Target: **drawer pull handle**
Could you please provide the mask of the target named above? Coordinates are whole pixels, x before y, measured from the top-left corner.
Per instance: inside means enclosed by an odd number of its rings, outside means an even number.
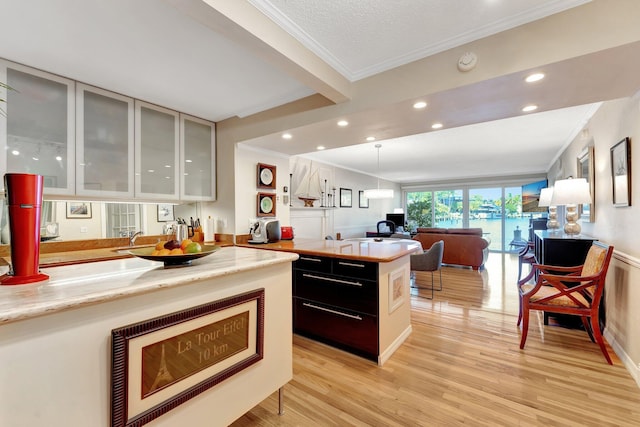
[[[311,258],[303,257],[298,258],[301,260],[308,261],[318,262],[322,262],[322,260],[320,259]]]
[[[347,266],[352,267],[357,267],[362,268],[366,267],[365,265],[361,264],[351,263],[347,262],[343,262],[339,261],[339,265]]]
[[[351,318],[357,320],[362,320],[362,317],[357,315],[353,315],[330,309],[308,303],[303,303],[303,306],[327,312],[345,317]]]
[[[303,277],[321,280],[327,281],[344,284],[361,287],[363,286],[362,284],[358,282],[354,282],[338,279],[320,276],[315,275],[306,273],[305,274],[304,272]]]

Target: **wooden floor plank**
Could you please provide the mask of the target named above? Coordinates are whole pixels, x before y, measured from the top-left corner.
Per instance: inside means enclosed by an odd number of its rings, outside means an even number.
[[[422,298],[431,294],[429,290],[411,291],[413,333],[382,368],[361,358],[299,336],[294,336],[294,378],[285,388],[285,415],[277,416],[277,392],[235,422],[233,426],[443,426],[640,426],[640,389],[609,347],[614,366],[607,365],[597,345],[591,342],[585,331],[557,326],[543,326],[542,317],[535,313],[531,318],[529,336],[524,350],[519,350],[520,330],[516,325],[518,300],[515,284],[517,272],[517,256],[491,253],[485,271],[453,267],[443,267],[443,291],[436,291],[434,300]],[[430,277],[419,277],[415,278],[423,285],[430,285]]]

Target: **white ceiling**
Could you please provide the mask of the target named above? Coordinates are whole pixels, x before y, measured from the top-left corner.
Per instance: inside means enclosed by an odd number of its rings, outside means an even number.
[[[296,100],[317,92],[309,84],[242,41],[254,36],[229,31],[223,24],[206,25],[186,9],[207,6],[202,0],[0,0],[5,19],[0,27],[0,57],[215,121],[237,116],[242,117]],[[383,141],[380,176],[400,183],[545,172],[555,157],[586,122],[595,109],[590,103],[633,94],[640,86],[640,65],[626,66],[622,76],[611,76],[616,58],[607,58],[608,63],[591,58],[548,69],[548,77],[535,91],[548,102],[547,112],[498,121],[493,119],[514,116],[513,109],[525,102],[522,75],[515,75],[446,93],[430,102],[429,113],[447,123],[445,130],[431,132],[427,121],[391,105],[353,115],[348,131],[335,129],[335,119],[294,129],[300,137],[294,147],[280,139],[280,132],[244,142],[264,149],[290,154],[307,154],[321,161],[370,174],[378,174],[373,143],[362,144],[359,135],[366,130],[385,130],[395,138]],[[588,2],[583,0],[321,0],[237,0],[224,6],[250,2],[352,82],[409,62]],[[453,108],[443,97],[467,102],[463,108]],[[316,145],[345,148],[315,152]],[[213,6],[226,4],[223,0],[205,0]]]

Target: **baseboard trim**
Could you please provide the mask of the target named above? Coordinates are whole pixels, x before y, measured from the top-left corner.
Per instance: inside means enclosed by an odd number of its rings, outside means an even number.
[[[382,366],[393,354],[404,342],[410,335],[412,331],[412,327],[410,324],[391,344],[387,349],[378,356],[378,365]]]

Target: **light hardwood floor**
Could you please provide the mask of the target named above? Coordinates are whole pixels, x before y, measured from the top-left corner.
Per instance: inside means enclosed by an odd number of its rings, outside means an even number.
[[[592,343],[584,331],[554,326],[542,326],[542,316],[532,316],[527,344],[524,350],[519,349],[520,330],[516,327],[518,301],[515,288],[517,256],[491,253],[485,271],[447,267],[443,269],[444,290],[436,293],[434,301],[412,296],[412,334],[383,367],[363,359],[301,337],[294,335],[293,380],[285,386],[285,415],[277,416],[277,392],[235,422],[233,426],[527,426],[640,426],[640,389],[610,348],[614,366],[608,365],[596,344]],[[429,283],[428,277],[418,277],[417,281]]]

